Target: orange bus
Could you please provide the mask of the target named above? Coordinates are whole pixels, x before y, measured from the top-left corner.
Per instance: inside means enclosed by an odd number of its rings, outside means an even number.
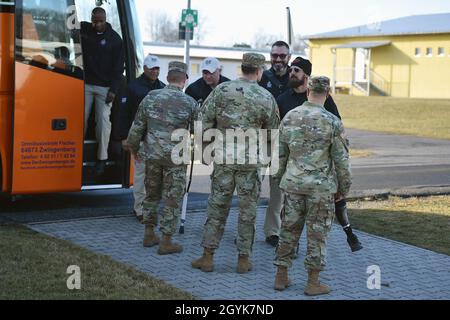
[[[107,20],[123,39],[126,60],[123,87],[141,73],[143,62],[143,48],[134,0],[16,0],[0,2],[0,192],[11,195],[76,191],[99,188],[116,188],[129,187],[132,183],[132,167],[129,154],[122,151],[120,140],[114,138],[115,117],[120,104],[120,93],[114,102],[111,116],[112,130],[108,154],[109,156],[104,176],[98,177],[94,175],[97,144],[91,120],[87,133],[84,137],[84,81],[82,47],[79,32],[80,26],[79,21],[89,21],[93,7],[101,5],[107,11]]]

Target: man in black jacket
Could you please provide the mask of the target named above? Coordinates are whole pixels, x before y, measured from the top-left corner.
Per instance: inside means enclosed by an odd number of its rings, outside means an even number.
[[[289,62],[291,58],[290,49],[289,45],[283,41],[277,41],[272,45],[271,52],[271,69],[264,71],[262,78],[259,84],[270,92],[271,92],[275,99],[281,94],[288,88],[289,72]]]
[[[125,150],[130,149],[126,141],[130,129],[139,106],[142,101],[150,91],[164,88],[166,85],[158,79],[160,72],[160,60],[155,55],[148,55],[144,61],[144,73],[139,77],[128,85],[125,96],[121,100],[119,121],[120,127],[119,134],[122,141],[122,145]],[[145,177],[145,161],[134,161],[134,175],[133,184],[134,208],[133,212],[137,219],[142,223],[143,213],[143,209],[142,205],[146,195],[144,183]]]
[[[290,111],[301,105],[307,101],[307,84],[312,71],[312,65],[309,60],[298,57],[291,63],[289,71],[289,89],[277,98],[277,103],[279,108],[281,120]],[[338,222],[340,223],[347,236],[347,241],[350,247],[353,252],[362,249],[362,247],[356,235],[352,232],[347,213],[346,200],[344,199],[335,203],[335,211]],[[335,103],[331,96],[328,96],[325,102],[324,106],[326,110],[341,119],[339,112]],[[277,217],[273,217],[273,219],[277,219]]]
[[[102,7],[97,7],[92,11],[91,22],[81,22],[81,34],[85,74],[85,135],[88,127],[88,120],[92,109],[92,105],[95,99],[96,138],[98,143],[96,174],[99,176],[103,174],[108,156],[108,148],[111,131],[111,125],[110,118],[112,103],[119,88],[124,68],[124,52],[122,40],[118,34],[113,30],[110,24],[106,22],[106,12]]]
[[[219,60],[213,57],[206,57],[202,62],[201,67],[202,77],[187,87],[185,93],[189,95],[193,98],[198,102],[203,102],[217,85],[227,81],[231,80],[221,75],[221,68]]]
[[[275,99],[285,91],[287,90],[289,78],[289,62],[291,58],[290,49],[289,45],[283,41],[277,41],[272,45],[271,52],[271,68],[265,71],[259,84],[266,89],[273,95]],[[265,222],[263,227],[266,239],[266,242],[273,246],[277,246],[279,238],[279,234],[281,225],[280,214],[282,198],[281,190],[272,176],[269,177],[270,195],[269,204],[266,210]]]
[[[291,110],[303,104],[307,99],[306,88],[308,79],[311,75],[312,69],[312,65],[309,60],[297,57],[291,64],[288,74],[289,75],[288,84],[288,89],[276,99],[280,113],[280,118],[283,119],[286,114]],[[324,106],[326,110],[341,119],[339,112],[335,103],[331,96],[328,96]]]

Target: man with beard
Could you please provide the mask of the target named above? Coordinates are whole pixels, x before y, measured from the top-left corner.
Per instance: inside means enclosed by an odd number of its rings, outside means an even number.
[[[298,57],[292,63],[289,72],[289,80],[288,84],[290,88],[284,93],[277,98],[277,102],[280,113],[280,118],[283,119],[287,113],[307,101],[307,84],[312,72],[312,65],[309,60]],[[343,199],[335,204],[336,210],[336,216],[347,236],[347,241],[353,253],[363,248],[356,235],[352,232],[347,213],[346,200]],[[340,119],[341,118],[336,105],[334,101],[329,94],[324,105],[325,109]],[[281,225],[281,218],[277,215],[272,217],[266,217],[266,219],[277,220]]]
[[[290,49],[288,44],[283,41],[277,41],[272,45],[271,54],[271,69],[264,71],[262,78],[259,84],[270,92],[271,92],[275,99],[281,94],[288,88],[287,84],[289,79],[289,62],[291,58]]]
[[[291,58],[289,45],[283,41],[277,41],[272,45],[271,54],[271,69],[264,71],[264,72],[259,85],[266,89],[276,98],[288,89],[289,71],[289,62]],[[274,247],[278,244],[281,222],[280,218],[281,202],[281,191],[271,176],[269,177],[270,193],[270,197],[269,204],[266,211],[266,215],[264,225],[264,231],[267,243]]]
[[[297,57],[291,64],[288,74],[288,89],[276,99],[279,109],[281,119],[291,110],[303,104],[307,99],[306,90],[308,79],[311,75],[312,69],[312,65],[309,60]],[[324,106],[326,110],[341,119],[339,112],[335,103],[331,96],[328,96]]]

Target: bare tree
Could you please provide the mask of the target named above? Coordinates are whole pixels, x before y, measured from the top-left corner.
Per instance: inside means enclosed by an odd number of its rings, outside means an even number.
[[[208,34],[207,30],[209,30],[209,22],[206,16],[199,15],[199,20],[198,25],[194,30],[194,42],[196,45],[200,45],[203,40],[204,40],[206,35]]]
[[[296,36],[294,42],[292,46],[292,51],[297,52],[303,55],[306,55],[306,50],[308,49],[308,45],[305,40],[303,40],[301,35],[297,35],[299,36]]]
[[[178,23],[172,20],[167,14],[163,13],[157,13],[153,12],[147,15],[146,33],[150,35],[151,41],[158,42],[176,43],[180,43],[179,36],[179,27]]]
[[[278,35],[264,33],[266,32],[262,29],[258,29],[253,39],[253,47],[257,49],[270,49],[273,43],[277,41],[278,40],[282,39],[282,36]]]

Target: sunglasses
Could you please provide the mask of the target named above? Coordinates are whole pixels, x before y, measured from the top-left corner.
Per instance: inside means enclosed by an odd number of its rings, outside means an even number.
[[[301,71],[303,69],[296,67],[290,67],[289,72],[292,72],[297,73]]]
[[[274,60],[275,59],[279,58],[283,60],[287,58],[286,57],[289,55],[285,54],[271,54],[271,56]]]

